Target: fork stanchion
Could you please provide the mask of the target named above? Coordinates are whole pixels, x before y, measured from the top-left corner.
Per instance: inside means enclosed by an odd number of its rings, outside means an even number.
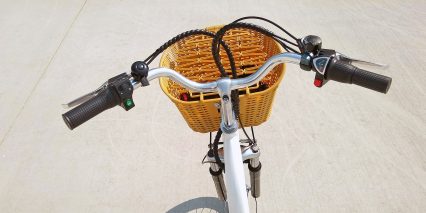
[[[262,164],[260,162],[258,157],[256,158],[251,159],[248,165],[250,175],[251,193],[252,197],[257,198],[260,196],[260,177]]]
[[[223,170],[219,167],[217,163],[211,161],[209,170],[213,180],[218,197],[220,200],[224,200],[224,202],[227,198],[226,193],[226,189],[223,176]],[[213,152],[208,151],[210,152],[208,152],[209,157],[213,157]]]

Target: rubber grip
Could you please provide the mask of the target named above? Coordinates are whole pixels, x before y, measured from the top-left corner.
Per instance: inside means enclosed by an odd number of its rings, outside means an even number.
[[[94,97],[74,108],[67,112],[62,115],[64,121],[68,128],[72,130],[90,119],[102,112],[113,107],[117,106],[120,102],[119,96],[112,87],[109,87],[104,90]]]
[[[379,92],[386,94],[391,86],[392,78],[382,75],[361,69],[358,68],[346,62],[337,60],[338,59],[332,59],[329,63],[326,72],[326,76],[325,76],[327,80],[332,80],[344,83],[354,84]]]

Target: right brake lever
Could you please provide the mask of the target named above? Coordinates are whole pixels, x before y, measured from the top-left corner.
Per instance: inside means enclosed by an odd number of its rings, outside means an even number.
[[[352,58],[345,55],[341,53],[337,52],[336,53],[336,58],[337,56],[339,60],[346,61],[356,66],[358,65],[363,66],[371,67],[372,68],[386,69],[390,66],[389,65],[380,63],[371,62],[364,60]]]

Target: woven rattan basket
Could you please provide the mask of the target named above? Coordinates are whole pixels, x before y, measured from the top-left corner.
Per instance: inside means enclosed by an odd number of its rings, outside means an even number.
[[[163,54],[160,61],[160,66],[173,69],[190,79],[197,82],[207,82],[216,80],[220,77],[220,73],[214,62],[211,52],[211,48],[212,38],[204,35],[196,35],[182,40],[169,47]],[[160,85],[163,91],[177,107],[186,121],[190,128],[194,131],[203,133],[217,131],[220,124],[220,113],[218,108],[220,101],[219,96],[215,93],[196,93],[189,91],[168,78],[160,78]],[[227,32],[222,39],[229,45],[234,57],[238,75],[239,77],[249,75],[256,71],[268,58],[282,51],[279,45],[272,39],[258,32],[246,29],[234,29]],[[257,84],[240,90],[240,118],[244,126],[255,126],[259,125],[267,120],[270,114],[275,93],[278,86],[285,72],[285,65],[279,65],[266,76]],[[229,62],[224,51],[220,51],[221,59],[230,77],[231,76]],[[213,33],[220,29],[220,26],[206,28]]]

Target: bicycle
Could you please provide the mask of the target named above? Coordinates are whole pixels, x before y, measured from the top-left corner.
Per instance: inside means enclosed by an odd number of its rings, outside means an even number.
[[[229,212],[249,212],[248,201],[249,191],[255,199],[260,196],[260,173],[262,165],[259,160],[260,152],[253,130],[253,125],[242,124],[243,118],[240,114],[239,98],[245,95],[244,91],[250,92],[249,88],[256,84],[258,89],[262,86],[258,83],[280,64],[290,63],[299,65],[302,70],[315,72],[314,86],[321,87],[331,80],[343,83],[354,84],[383,93],[387,93],[393,80],[389,77],[361,69],[353,65],[357,63],[372,66],[381,67],[385,65],[354,59],[330,49],[323,49],[321,37],[311,35],[298,39],[276,23],[264,18],[250,16],[241,18],[227,25],[217,28],[217,33],[206,30],[193,30],[182,33],[168,41],[145,60],[136,62],[131,65],[131,74],[123,73],[111,78],[95,91],[70,102],[65,106],[74,108],[62,115],[64,121],[71,130],[75,128],[102,112],[118,105],[122,107],[127,111],[135,106],[132,97],[134,90],[143,87],[148,86],[150,81],[162,77],[168,78],[171,82],[164,83],[164,78],[159,81],[163,86],[175,83],[189,90],[190,94],[184,92],[177,95],[182,101],[187,102],[192,101],[198,103],[211,94],[218,102],[214,104],[220,116],[220,127],[212,144],[211,127],[199,130],[210,133],[209,151],[203,159],[203,163],[210,163],[209,167],[219,199],[227,201]],[[150,69],[148,65],[161,53],[177,42],[195,35],[200,35],[212,38],[211,51],[215,64],[221,75],[219,79],[202,83],[191,80],[172,68],[161,67]],[[224,38],[226,32],[233,29],[247,29],[268,37],[287,51],[270,56],[260,67],[254,65],[253,73],[238,76],[233,53]],[[259,19],[267,22],[277,27],[294,41],[293,42],[257,25],[241,22],[247,19]],[[250,186],[246,186],[244,174],[244,163],[247,163],[250,174]],[[225,51],[229,63],[225,67],[220,53],[221,46]],[[238,131],[240,127],[246,136],[247,140],[241,140]],[[251,126],[252,138],[250,138],[244,128],[246,126]],[[188,123],[192,129],[197,129],[192,124]],[[218,142],[222,136],[223,142]],[[232,78],[228,75],[232,73]],[[222,143],[223,147],[219,148]]]

